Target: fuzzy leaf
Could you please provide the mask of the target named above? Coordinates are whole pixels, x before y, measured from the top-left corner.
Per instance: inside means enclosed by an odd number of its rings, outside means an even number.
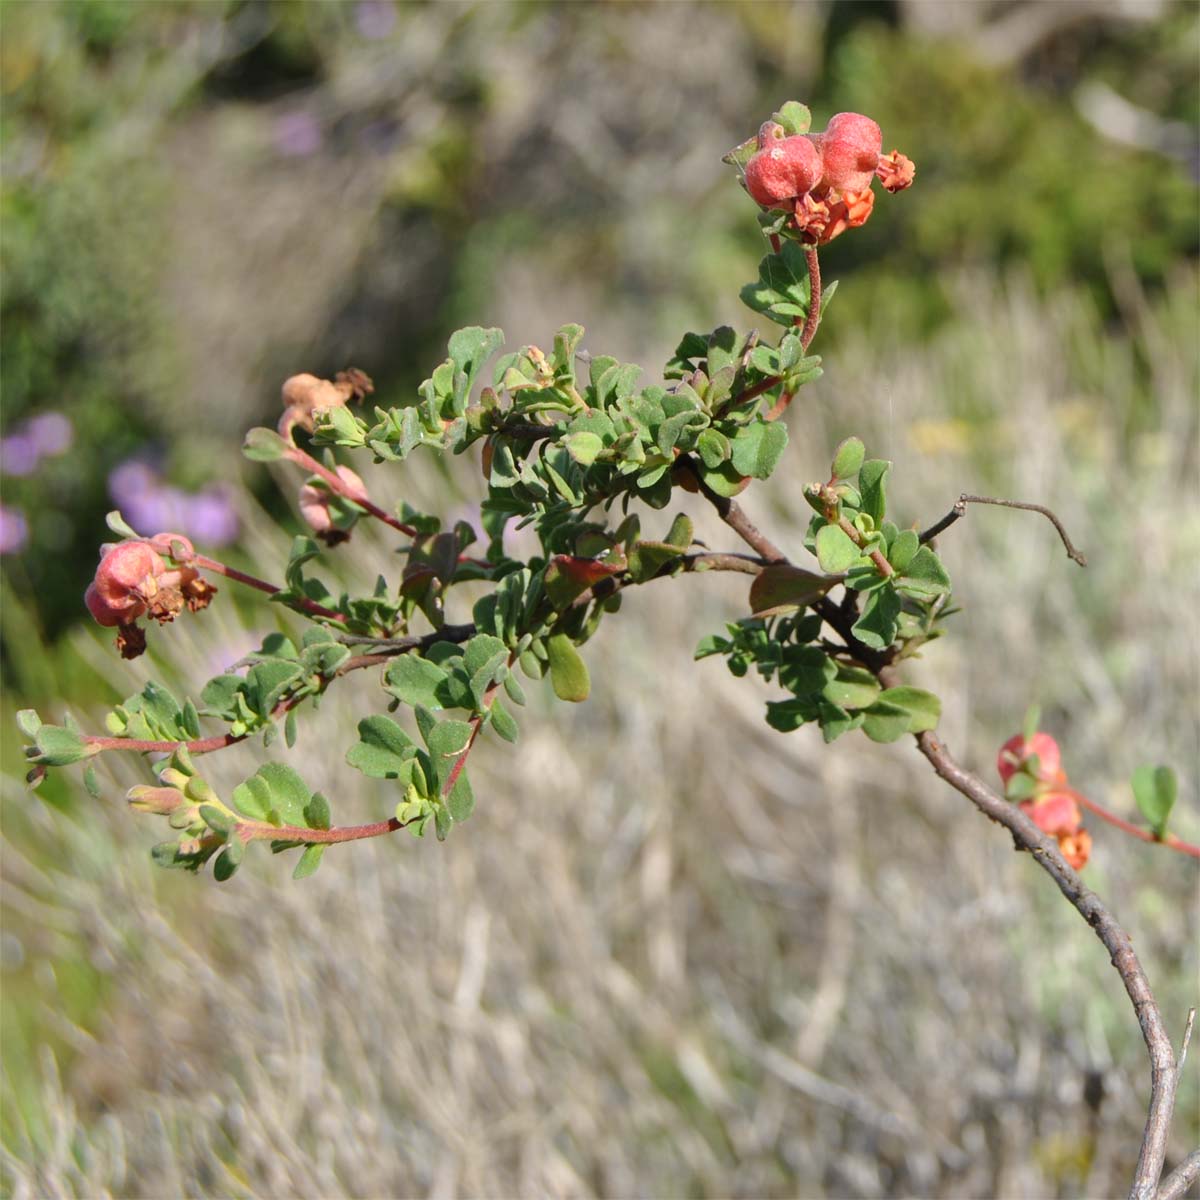
[[[755,422],[739,431],[732,443],[732,465],[738,473],[761,479],[767,479],[775,468],[786,447],[788,439],[786,426],[779,422]]]
[[[346,758],[348,763],[372,778],[396,778],[400,776],[404,762],[416,753],[416,746],[396,722],[383,715],[376,715],[361,720],[358,724],[359,742],[348,751]]]
[[[586,665],[572,641],[564,634],[556,634],[547,640],[547,647],[552,686],[557,697],[565,701],[580,702],[587,699],[590,691],[590,678]]]
[[[886,479],[892,465],[890,461],[873,459],[864,462],[859,470],[858,489],[861,495],[861,511],[870,515],[876,528],[881,526],[886,514]]]
[[[327,848],[326,844],[314,843],[306,846],[300,856],[292,875],[294,880],[300,880],[312,875],[319,867],[324,853]]]
[[[264,427],[250,429],[244,439],[242,450],[245,457],[252,461],[265,462],[274,461],[284,458],[288,451],[288,446],[284,439],[275,431]]]
[[[438,709],[444,706],[438,690],[447,681],[447,672],[428,659],[409,652],[396,657],[385,672],[385,690],[398,699],[414,708],[419,705],[431,709]]]
[[[865,457],[865,445],[858,437],[848,437],[839,444],[835,452],[832,465],[832,476],[836,479],[848,479],[856,475],[863,464]]]
[[[1140,813],[1150,826],[1156,837],[1162,838],[1166,832],[1169,816],[1177,797],[1177,781],[1174,771],[1170,767],[1142,765],[1134,771],[1131,782]]]
[[[845,573],[861,556],[861,550],[844,530],[837,525],[826,524],[817,531],[815,542],[815,549],[819,564],[825,573],[839,575]]]

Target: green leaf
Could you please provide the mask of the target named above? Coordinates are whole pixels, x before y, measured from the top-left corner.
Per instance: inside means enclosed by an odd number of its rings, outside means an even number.
[[[490,721],[497,734],[508,742],[515,744],[519,737],[519,728],[516,721],[503,705],[497,696],[490,705]]]
[[[927,544],[920,547],[895,581],[897,588],[904,593],[923,600],[933,599],[950,591],[951,583],[949,576],[937,555]],[[897,539],[897,544],[906,535],[900,534]]]
[[[286,715],[284,727],[285,742],[288,748],[293,748],[296,743],[298,732],[298,724],[295,709],[290,709]]]
[[[810,294],[810,286],[806,256],[803,249],[791,240],[783,244],[780,254],[764,256],[759,265],[759,281],[742,288],[740,295],[743,303],[781,325],[790,328],[796,323],[802,323],[807,314]]]
[[[705,466],[711,469],[717,469],[730,458],[732,447],[729,438],[719,431],[710,427],[700,433],[697,443],[697,450]]]
[[[32,709],[22,709],[16,715],[16,722],[21,732],[29,739],[34,739],[42,722],[36,711]]]
[[[918,534],[910,529],[899,532],[893,540],[889,548],[887,556],[889,562],[895,570],[903,575],[912,563],[921,548]]]
[[[345,406],[335,406],[326,409],[322,412],[316,426],[320,441],[326,444],[330,442],[340,446],[360,447],[366,444],[366,425]]]
[[[472,725],[464,721],[447,720],[438,723],[430,729],[425,738],[435,778],[434,783],[437,791],[441,791],[454,767],[455,763],[470,746],[473,729]]]
[[[439,666],[410,651],[395,658],[385,673],[385,690],[403,702],[413,707],[422,706],[429,709],[441,709],[444,705],[438,691],[448,679],[448,673]]]
[[[585,431],[578,431],[570,434],[563,438],[561,443],[566,449],[571,458],[582,466],[591,466],[604,448],[603,442],[597,434]]]
[[[752,613],[757,616],[772,616],[810,603],[826,594],[838,581],[786,564],[773,564],[763,569],[755,579],[750,589],[749,601]]]
[[[890,646],[896,637],[901,606],[900,600],[893,586],[883,586],[869,593],[862,615],[854,625],[852,631],[857,638],[872,649],[883,650]]]
[[[99,799],[101,796],[101,788],[99,778],[94,764],[90,763],[85,769],[83,775],[83,780],[86,792],[94,799]]]
[[[552,686],[557,697],[565,701],[580,702],[587,699],[590,691],[590,678],[586,665],[572,641],[564,634],[556,634],[548,639],[547,646]]]
[[[275,706],[292,685],[301,679],[303,672],[299,664],[280,659],[273,659],[256,664],[247,672],[243,694],[250,710],[264,718],[269,717]]]
[[[680,513],[675,517],[669,530],[664,540],[667,545],[673,546],[685,551],[689,549],[694,539],[694,527],[690,518],[685,513]]]
[[[735,330],[729,326],[720,326],[711,333],[707,339],[706,354],[707,373],[710,379],[726,367],[732,365],[736,366],[739,360],[739,338]]]
[[[884,690],[875,702],[866,710],[863,728],[868,737],[877,742],[892,742],[907,733],[915,733],[936,728],[942,706],[937,696],[924,690],[905,686]]]
[[[1161,839],[1165,836],[1169,817],[1177,796],[1177,779],[1171,767],[1142,765],[1134,771],[1131,782],[1138,808],[1156,836]]]
[[[372,778],[398,778],[401,774],[403,764],[416,754],[416,746],[404,731],[391,719],[381,714],[362,719],[358,724],[359,742],[348,751],[346,758],[348,763]]]
[[[1005,787],[1005,797],[1011,801],[1018,802],[1030,798],[1037,792],[1041,785],[1040,781],[1024,771],[1016,771],[1008,780]]]
[[[34,742],[38,752],[36,761],[47,766],[63,766],[84,760],[96,752],[87,743],[82,735],[74,730],[58,726],[43,724],[34,733]]]
[[[464,667],[469,679],[470,692],[476,710],[481,709],[487,689],[493,684],[500,669],[508,662],[508,648],[498,639],[485,634],[478,635],[467,644],[463,660]]]
[[[662,542],[640,541],[634,545],[628,556],[628,571],[630,579],[637,583],[644,582],[656,576],[667,564],[683,557],[684,551],[679,546]]]
[[[331,827],[331,810],[327,799],[320,793],[313,793],[304,810],[304,823],[308,829],[327,830]]]
[[[1041,711],[1040,706],[1032,703],[1027,709],[1023,721],[1023,736],[1026,741],[1030,741],[1039,730]]]
[[[312,875],[319,867],[324,853],[327,848],[326,844],[314,843],[306,846],[300,856],[292,876],[294,880],[300,880]]]
[[[119,510],[112,510],[107,513],[105,518],[107,527],[121,538],[138,539],[139,535],[124,519]]]
[[[788,135],[802,134],[807,133],[811,126],[812,119],[810,110],[804,105],[796,101],[788,101],[778,111],[773,114],[771,119],[783,127]]]
[[[701,479],[705,486],[720,496],[731,498],[739,494],[746,487],[746,479],[733,466],[731,462],[722,462],[717,468],[703,466],[700,472]]]
[[[285,825],[303,825],[305,821],[305,809],[311,799],[312,794],[297,772],[288,765],[270,762],[261,765],[256,773],[266,784],[270,791],[272,807]]]
[[[856,475],[862,466],[865,458],[865,447],[861,439],[852,436],[845,439],[838,446],[834,455],[831,474],[836,479],[848,479]]]
[[[822,695],[834,705],[843,710],[860,709],[867,708],[877,700],[881,692],[881,687],[871,672],[864,669],[839,664],[837,677],[825,685]]]
[[[216,857],[213,866],[214,879],[218,882],[225,882],[233,876],[241,863],[244,852],[234,848],[243,844],[235,840],[227,844]]]
[[[236,824],[234,817],[222,808],[211,804],[201,804],[198,809],[199,816],[203,819],[210,829],[226,838],[233,832]]]
[[[845,573],[862,555],[861,550],[844,530],[833,524],[826,524],[817,531],[815,542],[815,550],[820,566],[825,573],[839,575]]]
[[[263,427],[249,429],[245,437],[242,449],[244,456],[252,461],[266,462],[279,460],[287,456],[289,448],[287,443],[276,431]]]
[[[181,711],[179,721],[182,731],[190,739],[199,738],[201,732],[198,713],[193,702],[189,698]]]
[[[882,525],[886,512],[886,479],[892,465],[890,461],[872,459],[864,462],[859,470],[858,489],[861,495],[860,511],[870,514],[876,528]]]
[[[786,426],[780,422],[756,422],[739,430],[732,443],[732,465],[740,474],[762,479],[768,478],[778,463],[787,445],[788,437]]]

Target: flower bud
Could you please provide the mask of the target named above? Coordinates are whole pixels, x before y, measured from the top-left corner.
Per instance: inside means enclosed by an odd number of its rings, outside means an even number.
[[[1073,834],[1080,829],[1082,820],[1080,809],[1074,797],[1069,792],[1053,791],[1042,796],[1021,802],[1018,807],[1027,814],[1042,831],[1052,836],[1060,837]]]
[[[821,189],[860,193],[870,188],[881,153],[882,137],[879,125],[868,117],[855,113],[840,113],[831,118],[825,131],[813,138],[819,148],[823,171],[820,182]]]
[[[816,185],[822,174],[821,159],[812,141],[802,134],[770,141],[747,162],[745,174],[746,187],[752,198],[763,208],[792,207],[788,202],[806,194]]]
[[[140,785],[132,788],[127,792],[127,800],[132,807],[158,815],[168,816],[174,813],[187,801],[182,793],[173,787],[155,787],[147,785]]]
[[[1061,754],[1057,742],[1048,734],[1038,731],[1027,741],[1022,734],[1015,735],[1002,745],[997,760],[997,768],[1002,781],[1007,784],[1009,780],[1035,754],[1038,760],[1037,778],[1042,782],[1055,783],[1063,781],[1065,777],[1061,770]]]
[[[321,540],[332,546],[349,538],[349,532],[338,527],[332,505],[335,496],[328,485],[317,479],[303,485],[300,490],[298,500],[301,515]],[[365,495],[366,489],[360,477],[348,467],[339,465],[336,469],[337,476],[353,491]]]

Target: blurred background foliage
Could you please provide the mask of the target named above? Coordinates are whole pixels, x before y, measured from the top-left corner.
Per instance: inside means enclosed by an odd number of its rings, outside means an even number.
[[[223,976],[249,1006],[280,988],[307,1014],[305,980],[244,967],[238,935],[267,938],[233,893],[150,879],[139,865],[143,833],[119,810],[98,829],[65,783],[40,800],[19,793],[20,762],[10,718],[24,704],[60,708],[63,698],[97,725],[99,709],[141,678],[80,625],[105,511],[118,505],[140,531],[186,532],[235,563],[279,562],[266,517],[294,526],[294,479],[251,467],[232,452],[248,426],[273,422],[286,375],[358,365],[386,403],[410,395],[458,324],[501,324],[511,345],[544,343],[561,320],[581,320],[588,346],[643,363],[653,376],[685,328],[751,324],[736,296],[764,249],[749,204],[718,161],[785,98],[811,106],[819,128],[833,111],[864,111],[918,164],[917,187],[878,204],[869,224],[822,255],[827,276],[842,278],[817,350],[828,357],[811,409],[789,418],[805,478],[850,431],[898,461],[897,486],[934,519],[964,487],[1061,503],[1086,534],[1096,566],[1063,597],[1066,564],[1027,549],[1042,534],[972,515],[956,582],[964,584],[966,642],[941,676],[981,757],[1016,724],[1034,695],[1103,790],[1151,751],[1194,768],[1194,733],[1180,707],[1196,683],[1188,656],[1167,656],[1150,614],[1194,630],[1195,590],[1179,582],[1175,561],[1195,561],[1195,514],[1165,530],[1145,506],[1172,488],[1195,500],[1198,8],[1165,0],[733,4],[9,2],[0,11],[3,292],[0,301],[6,895],[3,1121],[10,1184],[23,1194],[87,1194],[92,1187],[296,1195],[437,1189],[526,1193],[1105,1195],[1139,1127],[1142,1063],[1104,963],[1038,879],[1014,900],[977,866],[915,898],[898,882],[987,837],[974,819],[892,865],[857,817],[836,818],[827,837],[837,869],[807,865],[804,847],[758,853],[756,838],[713,797],[715,825],[670,817],[671,797],[713,789],[678,766],[692,743],[663,734],[679,756],[642,799],[653,817],[620,805],[552,740],[554,729],[496,767],[496,789],[537,788],[525,773],[548,764],[601,794],[621,832],[556,815],[531,855],[586,865],[589,846],[606,856],[609,885],[632,872],[638,901],[676,914],[609,913],[587,877],[564,875],[557,902],[595,935],[587,962],[630,1022],[596,1032],[592,1001],[554,990],[570,974],[569,936],[532,959],[492,950],[514,972],[504,986],[542,995],[507,1025],[497,996],[486,1048],[535,1130],[471,1142],[448,1109],[486,1104],[455,1059],[413,1081],[414,1048],[398,1051],[393,1076],[333,1039],[317,1073],[374,1127],[347,1128],[300,1105],[279,1131],[253,1124],[250,1098],[306,1093],[288,1067],[238,1066],[200,1043],[215,1030],[251,1060],[278,1030],[252,1020],[233,1035],[204,1006],[220,1006]],[[413,977],[454,993],[454,975],[477,957],[489,889],[514,905],[513,946],[521,946],[522,878],[407,864],[433,848],[408,844],[362,852],[378,895],[318,884],[331,915],[358,921],[443,889],[465,907],[443,951],[425,946]],[[1195,880],[1177,863],[1121,848],[1103,880],[1148,924],[1138,937],[1175,1005],[1194,997],[1195,953],[1188,931],[1170,919]],[[835,766],[801,739],[765,743],[795,771],[788,786],[883,788],[940,829],[954,801],[914,800],[929,789],[900,769],[890,786],[869,768]],[[901,905],[908,949],[930,942],[937,996],[928,977],[860,927],[857,953],[883,964],[869,977],[842,970],[840,1004],[829,943],[796,930],[882,920],[867,901]],[[588,1103],[547,1125],[555,1072],[580,1070],[599,1099],[629,1093],[649,1105],[651,1130],[618,1137],[619,1121],[587,1149]],[[252,646],[264,618],[228,601],[175,678],[191,685]],[[419,504],[470,504],[472,476],[420,465],[382,488]],[[134,1015],[200,988],[171,1067]],[[973,1017],[981,1040],[954,1050],[959,1067],[980,1060],[983,1082],[934,1070],[922,1042]],[[635,654],[646,634],[613,649],[632,678],[670,706],[670,687],[693,688],[685,644],[677,668],[648,673]],[[970,924],[953,924],[965,902],[1003,918],[995,957],[963,959]],[[630,735],[631,711],[616,685],[589,706],[599,742]],[[935,1127],[930,1149],[898,1149],[899,1127],[878,1115],[909,1104]],[[298,934],[309,899],[261,884],[262,910]],[[419,1114],[393,1093],[437,1085],[455,1100],[439,1115]],[[805,510],[796,486],[757,501],[783,529]],[[343,1004],[415,985],[392,979],[383,957]],[[740,597],[696,607],[687,637],[738,613]],[[1007,572],[1043,582],[1024,605],[1005,604]],[[339,972],[325,939],[296,951],[307,968]],[[812,1083],[817,1067],[872,1098],[859,1103]],[[127,974],[166,944],[188,966]],[[686,964],[703,981],[705,1015],[679,989]],[[1095,974],[1084,1030],[1064,1010]],[[290,1138],[299,1175],[270,1161],[273,1139]],[[878,1077],[851,1046],[896,1054]],[[498,814],[459,839],[508,837]],[[322,1158],[331,1129],[362,1153]],[[896,1006],[914,1037],[884,1024],[878,1005]],[[817,977],[815,1017],[792,993]],[[996,877],[1012,875],[1011,855],[990,854]],[[121,919],[93,912],[107,887]],[[554,1046],[570,1029],[584,1062]],[[1178,1121],[1197,1124],[1193,1085]],[[1117,1093],[1101,1108],[1092,1075]],[[987,1005],[954,989],[995,989]],[[748,1097],[755,1108],[740,1126],[731,1114]]]

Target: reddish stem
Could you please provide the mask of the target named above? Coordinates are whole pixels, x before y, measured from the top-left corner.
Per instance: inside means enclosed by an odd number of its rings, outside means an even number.
[[[805,247],[804,251],[809,275],[810,293],[808,308],[801,333],[801,343],[805,353],[809,349],[820,322],[822,288],[818,254],[814,247]],[[775,421],[786,411],[793,398],[793,394],[785,391],[781,393],[775,404],[765,416],[766,421]],[[777,254],[780,248],[778,235],[771,235],[771,244]]]
[[[289,444],[286,453],[289,459],[322,479],[334,492],[362,508],[372,516],[407,536],[414,537],[418,535],[418,529],[398,520],[387,513],[372,502],[364,490],[354,488],[334,472],[327,468],[298,447]]]
[[[212,572],[254,588],[270,595],[278,593],[281,589],[277,586],[203,555],[197,554],[189,562],[195,567]],[[314,615],[343,622],[344,616],[302,596],[295,599],[297,606]]]
[[[1108,823],[1137,838],[1146,842],[1162,844],[1192,857],[1200,859],[1200,847],[1186,842],[1170,833],[1161,839],[1152,832],[1136,826],[1111,812],[1082,794],[1070,788],[1056,788],[1055,790],[1068,794],[1082,806],[1095,814]]]
[[[806,247],[804,251],[809,274],[810,294],[807,316],[801,334],[801,342],[806,352],[812,341],[820,321],[821,311],[822,288],[818,254],[815,247]]]
[[[290,826],[272,826],[257,822],[239,822],[236,827],[236,834],[245,841],[269,839],[275,841],[302,842],[312,844],[331,844],[365,839],[389,834],[405,827],[407,822],[393,818],[383,821],[353,826],[334,827],[327,830]]]
[[[471,718],[471,732],[466,744],[457,757],[442,789],[442,796],[448,796],[453,789],[465,765],[496,692],[501,685],[493,682],[485,692],[481,707],[482,711]],[[510,669],[516,655],[510,655],[508,664]]]

